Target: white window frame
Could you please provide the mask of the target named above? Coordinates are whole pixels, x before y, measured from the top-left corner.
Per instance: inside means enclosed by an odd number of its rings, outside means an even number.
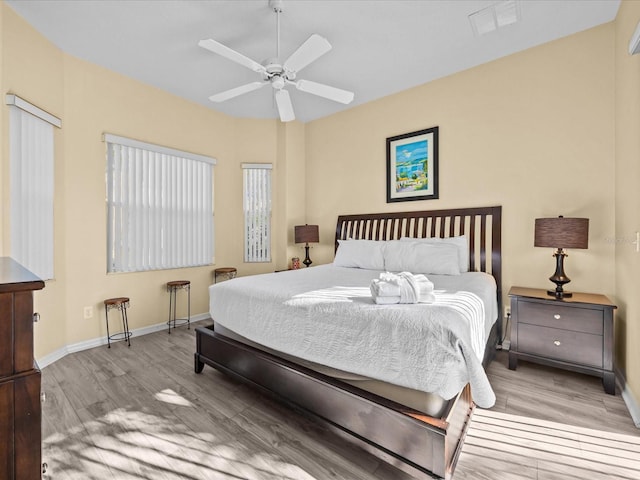
[[[244,221],[244,262],[249,263],[266,263],[271,262],[271,231],[272,199],[271,178],[272,164],[243,163],[243,199]]]
[[[54,279],[54,180],[55,158],[54,127],[61,128],[62,124],[61,120],[18,96],[13,94],[7,94],[4,101],[10,108],[9,136],[10,150],[10,221],[11,257],[45,281]]]
[[[214,158],[182,151],[111,134],[103,134],[107,150],[107,169],[106,173],[107,191],[107,273],[135,272],[212,265],[214,261],[214,167],[217,162]]]

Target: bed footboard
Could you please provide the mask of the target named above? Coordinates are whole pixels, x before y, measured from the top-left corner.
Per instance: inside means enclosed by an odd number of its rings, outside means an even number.
[[[213,326],[196,328],[197,349],[194,359],[196,372],[200,373],[206,364],[271,394],[305,414],[321,421],[382,459],[419,478],[451,478],[474,406],[471,400],[470,389],[468,384],[459,395],[450,401],[442,418],[433,418],[388,400],[239,342],[215,332]]]

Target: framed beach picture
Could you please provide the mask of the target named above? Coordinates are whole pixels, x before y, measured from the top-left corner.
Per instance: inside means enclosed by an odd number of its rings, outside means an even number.
[[[438,199],[438,126],[432,128],[386,138],[387,158],[387,203],[394,202],[434,199]]]

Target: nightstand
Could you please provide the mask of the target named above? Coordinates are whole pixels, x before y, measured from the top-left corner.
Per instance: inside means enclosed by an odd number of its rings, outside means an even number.
[[[615,379],[613,369],[613,310],[617,307],[604,295],[580,293],[573,293],[572,297],[560,299],[550,296],[542,289],[512,287],[509,292],[511,303],[511,343],[509,353],[509,369],[515,370],[520,359],[600,377],[602,378],[605,392],[609,394],[615,394]]]

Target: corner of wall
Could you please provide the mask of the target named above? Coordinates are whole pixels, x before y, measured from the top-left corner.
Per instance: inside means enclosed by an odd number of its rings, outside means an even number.
[[[5,104],[4,99],[4,94],[6,93],[5,80],[4,55],[4,33],[6,30],[4,27],[4,11],[6,7],[5,1],[0,1],[0,92],[2,96],[2,107],[0,110],[0,199],[2,206],[0,212],[2,216],[2,221],[0,221],[0,256],[6,256],[5,239],[5,232],[8,232],[7,224],[8,220],[8,202],[5,195],[8,190],[5,184],[7,180],[9,147],[8,142],[4,140],[9,138],[8,133],[5,129],[7,124],[8,109]]]

